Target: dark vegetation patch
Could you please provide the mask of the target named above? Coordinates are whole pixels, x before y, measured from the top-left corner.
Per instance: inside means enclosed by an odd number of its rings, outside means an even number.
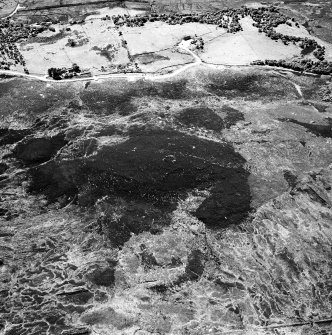
[[[86,37],[82,37],[85,35],[78,35],[80,34],[76,31],[74,31],[76,34],[76,38],[73,39],[69,38],[67,43],[66,46],[73,47],[79,47],[85,45],[89,43],[89,39]],[[93,48],[92,48],[92,50],[97,50]]]
[[[203,127],[210,130],[217,131],[221,131],[224,127],[224,123],[222,119],[211,109],[207,107],[201,106],[203,107],[194,107],[186,108],[180,111],[180,112],[176,117],[176,119],[186,126],[191,127],[189,126],[198,127]]]
[[[168,60],[170,60],[169,57],[167,57],[154,53],[146,53],[148,54],[137,55],[134,57],[136,61],[138,61],[143,64],[145,65],[150,64],[157,61]]]
[[[219,74],[209,75],[209,82],[205,86],[206,90],[210,93],[223,97],[243,97],[252,100],[266,98],[273,100],[286,97],[296,97],[296,93],[292,84],[285,80],[280,79],[280,77],[276,77],[266,74],[256,74],[247,72],[241,74],[237,73]]]
[[[166,82],[154,83],[149,82],[144,84],[144,82],[137,82],[135,89],[135,96],[158,96],[165,99],[182,99],[190,96],[190,93],[187,88],[187,80],[181,79],[182,80],[170,81]]]
[[[320,90],[326,86],[326,79],[322,78],[314,78],[316,79],[311,82],[309,82],[309,84],[302,87],[302,92],[303,96],[305,99],[320,100],[319,94]]]
[[[30,38],[26,41],[26,44],[34,43],[47,44],[53,44],[66,37],[67,34],[64,29],[60,31],[51,36],[46,36],[40,37],[42,36],[37,36]]]
[[[166,214],[161,210],[150,204],[140,202],[139,200],[120,204],[115,201],[107,201],[102,204],[102,211],[97,223],[98,227],[97,232],[106,236],[111,241],[113,246],[120,247],[127,241],[128,241],[132,234],[139,234],[145,231],[148,231],[153,234],[161,233],[164,227],[168,226],[170,222],[170,219],[167,213]],[[143,250],[142,255],[142,262],[146,268],[150,267],[154,262],[151,257],[154,257]]]
[[[284,177],[290,187],[293,188],[296,186],[298,180],[296,174],[295,176],[292,172],[288,171],[284,171]]]
[[[72,303],[76,305],[83,305],[87,303],[92,297],[93,299],[93,292],[92,294],[89,290],[83,289],[78,290],[69,292],[65,292],[57,294],[58,298],[67,303]]]
[[[53,86],[45,88],[45,83],[42,83],[21,79],[16,81],[16,87],[9,90],[7,95],[0,97],[1,111],[2,116],[12,115],[14,110],[20,117],[20,122],[24,121],[29,122],[34,121],[36,117],[47,113],[51,108],[54,109],[68,99],[73,99],[73,92],[70,87],[65,85],[60,88],[57,86]]]
[[[224,104],[221,109],[221,113],[226,114],[223,118],[216,113],[211,109],[207,107],[203,106],[199,107],[191,107],[181,110],[179,114],[175,118],[181,123],[189,127],[202,127],[211,130],[220,132],[222,129],[227,128],[227,129],[234,125],[239,121],[243,121],[244,119],[243,113],[238,110]]]
[[[98,265],[93,266],[96,267],[86,275],[87,279],[94,283],[95,285],[109,287],[113,286],[115,281],[115,267],[117,263],[118,262],[112,261],[111,261],[108,267],[102,267]]]
[[[38,131],[45,130],[51,130],[55,129],[58,130],[66,128],[68,125],[68,120],[65,115],[55,115],[51,116],[47,115],[46,117],[37,117],[32,127],[35,130],[40,130]]]
[[[321,113],[325,113],[327,108],[329,107],[326,105],[321,104],[317,103],[314,103],[313,106]]]
[[[226,105],[225,104],[222,108],[222,112],[226,113],[226,117],[224,119],[225,128],[229,128],[234,125],[239,121],[243,121],[245,120],[243,114],[243,113],[238,110]]]
[[[13,151],[13,155],[19,160],[26,164],[26,165],[46,162],[54,156],[61,148],[67,144],[64,134],[59,134],[53,137],[33,138],[29,138],[17,144]]]
[[[7,94],[8,93],[16,87],[19,81],[14,78],[13,80],[4,81],[0,81],[0,98]],[[0,78],[3,78],[1,75]],[[0,113],[1,115],[1,111]]]
[[[156,293],[160,294],[164,294],[168,292],[170,288],[170,286],[163,284],[159,284],[161,285],[156,285],[149,287],[150,290]]]
[[[204,263],[203,265],[204,258],[204,254],[199,250],[193,250],[189,255],[187,264],[185,270],[186,275],[188,276],[190,280],[195,280],[199,279],[202,275],[204,271]]]
[[[97,47],[99,46],[95,46],[91,49],[96,51],[96,53],[104,57],[109,61],[111,62],[114,58],[114,54],[116,51],[115,47],[111,44],[109,44],[105,47],[103,48]]]
[[[211,190],[211,196],[204,200],[195,213],[196,217],[205,223],[209,228],[224,228],[232,224],[238,224],[246,218],[250,209],[250,201],[251,197],[250,190],[247,183],[248,173],[242,169],[243,170],[236,170],[232,169],[227,172],[225,170],[224,178],[222,178],[215,183]]]
[[[8,145],[13,144],[18,142],[28,135],[31,134],[31,130],[29,129],[21,129],[15,130],[17,129],[3,128],[5,129],[0,129],[0,145]]]
[[[0,163],[0,175],[7,171],[8,167],[9,168],[7,164],[4,163]]]
[[[312,45],[310,46],[309,46],[301,50],[301,55],[304,56],[305,56],[313,52],[316,48],[316,47]]]
[[[81,94],[81,98],[85,105],[92,111],[98,113],[112,114],[118,112],[127,114],[129,109],[133,109],[133,105],[131,102],[132,94],[128,93],[110,94],[108,92],[101,90],[95,90],[85,89]]]
[[[50,21],[54,23],[61,22],[68,22],[72,18],[78,21],[84,21],[87,16],[99,14],[99,9],[104,7],[108,5],[110,8],[114,7],[114,4],[104,2],[100,4],[89,3],[89,9],[87,12],[87,6],[86,2],[83,6],[83,0],[81,4],[75,3],[72,7],[60,5],[61,6],[54,6],[49,4],[48,6],[38,6],[30,7],[24,10],[20,11],[15,15],[16,19],[22,20],[25,23],[27,19],[31,23],[41,23],[46,21]]]
[[[174,82],[154,83],[140,81],[127,87],[124,87],[122,91],[117,92],[113,90],[112,93],[108,90],[103,89],[99,86],[94,86],[90,85],[87,89],[81,91],[80,95],[82,100],[92,111],[110,114],[117,112],[121,112],[128,113],[124,110],[127,110],[132,98],[137,97],[151,96],[152,97],[161,97],[167,99],[181,99],[186,97],[190,94],[187,89],[187,82],[184,80]],[[130,107],[134,112],[134,104]]]
[[[225,227],[229,224],[238,223],[244,218],[250,206],[250,192],[247,180],[249,174],[243,167],[245,161],[228,143],[218,143],[201,139],[174,131],[142,129],[132,133],[130,138],[124,142],[111,146],[104,146],[91,158],[84,158],[84,153],[76,154],[76,158],[65,160],[58,159],[30,169],[31,182],[30,192],[43,192],[52,202],[62,195],[71,196],[78,194],[79,203],[84,206],[92,206],[96,200],[106,196],[105,207],[102,211],[104,215],[98,220],[101,233],[105,233],[114,244],[121,245],[130,237],[131,233],[137,234],[147,230],[157,234],[168,222],[168,214],[176,208],[179,198],[186,196],[188,190],[211,188],[211,196],[205,200],[196,213],[197,217],[211,227]],[[118,204],[118,197],[125,201],[125,205]]]
[[[132,102],[130,101],[126,101],[124,102],[118,106],[118,113],[122,116],[127,116],[136,113],[138,109],[136,105]]]
[[[310,123],[301,122],[297,120],[293,119],[285,118],[287,119],[280,119],[280,121],[289,122],[300,125],[301,126],[305,128],[310,132],[317,136],[320,136],[326,138],[332,138],[332,119],[328,118],[326,120],[328,121],[328,125],[322,125]]]

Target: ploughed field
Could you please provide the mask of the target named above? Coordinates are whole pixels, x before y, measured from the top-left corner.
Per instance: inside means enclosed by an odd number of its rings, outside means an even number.
[[[332,85],[329,77],[308,77],[275,71],[249,70],[215,70],[193,68],[171,80],[139,81],[106,80],[102,82],[50,83],[3,77],[0,82],[1,125],[0,136],[0,181],[1,185],[0,228],[0,333],[5,335],[134,334],[272,334],[271,325],[284,334],[328,334],[331,324],[331,279],[332,161]]]

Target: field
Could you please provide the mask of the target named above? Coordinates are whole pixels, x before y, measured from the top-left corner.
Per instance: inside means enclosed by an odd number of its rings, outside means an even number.
[[[166,68],[178,67],[199,60],[205,63],[220,65],[247,65],[256,60],[292,61],[301,57],[303,53],[298,43],[284,41],[280,38],[274,39],[258,28],[252,16],[244,15],[239,20],[240,29],[230,30],[231,20],[226,14],[226,26],[204,20],[187,22],[171,22],[175,15],[169,15],[169,23],[162,19],[154,20],[149,19],[143,24],[132,24],[126,18],[149,13],[151,9],[157,12],[171,12],[192,13],[210,10],[215,14],[217,10],[227,7],[239,8],[243,3],[254,9],[263,5],[256,1],[207,1],[203,3],[197,3],[189,0],[184,3],[176,0],[167,2],[162,0],[151,2],[143,1],[132,2],[124,1],[91,0],[84,3],[80,0],[27,0],[20,2],[20,9],[15,15],[15,21],[19,24],[29,24],[38,27],[43,26],[44,31],[26,38],[18,39],[16,44],[24,62],[15,59],[10,65],[11,69],[20,72],[24,71],[34,75],[45,76],[49,68],[69,68],[75,63],[85,72],[95,75],[106,73],[131,72],[156,72]],[[278,24],[273,28],[276,34],[280,33],[286,36],[297,36],[302,38],[315,39],[319,45],[325,47],[325,60],[332,61],[332,46],[326,41],[312,35],[307,21],[301,23],[302,16],[286,4],[280,4],[279,13],[273,20],[279,15],[291,18],[297,24]],[[179,47],[180,42],[186,37],[191,37],[194,43],[187,48]],[[314,3],[309,6],[317,14],[317,9],[324,10],[321,3]],[[120,15],[126,21],[119,24],[111,18]],[[306,59],[317,61],[312,51],[305,55]],[[205,48],[198,47],[196,43],[200,38]],[[15,3],[8,1],[5,8],[13,7]],[[45,21],[49,23],[45,29]],[[263,2],[265,6],[270,2]]]
[[[15,9],[17,5],[17,1],[15,0],[1,0],[0,3],[0,18],[6,17],[7,16],[11,14]]]
[[[286,35],[290,35],[302,37],[307,38],[312,38],[312,36],[304,26],[300,26],[300,28],[292,27],[291,27],[287,25],[283,24],[276,27],[276,31]],[[317,37],[315,37],[315,39],[320,45],[325,46],[325,59],[329,61],[332,61],[332,48],[330,43],[321,39]]]
[[[92,15],[87,16],[84,23],[71,25],[64,22],[52,25],[55,31],[45,31],[34,38],[20,44],[20,51],[27,61],[27,67],[32,74],[45,75],[49,67],[69,67],[76,62],[81,68],[94,74],[106,72],[116,72],[121,67],[132,66],[135,62],[142,72],[154,72],[164,68],[188,63],[194,61],[193,57],[185,50],[177,47],[185,36],[202,37],[205,43],[205,47],[203,51],[192,50],[206,63],[225,65],[247,65],[258,59],[281,59],[290,60],[301,55],[300,47],[291,43],[286,45],[279,41],[274,41],[258,31],[253,25],[253,21],[249,16],[240,20],[243,31],[235,33],[229,33],[223,28],[208,24],[195,22],[175,25],[170,25],[164,22],[147,22],[144,26],[132,27],[122,26],[117,28],[111,20],[101,20],[106,16],[129,14],[134,15],[143,13],[141,11],[125,9],[121,7],[106,7],[94,11]],[[310,36],[304,27],[290,27],[286,25],[280,25],[276,31],[286,34],[304,37]],[[331,58],[331,48],[329,44],[320,40],[326,47],[327,60]]]
[[[32,74],[36,74],[45,75],[49,67],[68,67],[75,63],[79,64],[81,68],[94,72],[101,72],[129,62],[127,50],[123,46],[120,38],[116,30],[111,28],[105,21],[88,19],[85,24],[75,25],[71,26],[70,31],[66,31],[62,25],[58,24],[54,25],[55,32],[48,31],[41,34],[30,42],[20,44],[20,50],[27,61],[27,66]],[[75,46],[71,46],[70,41],[74,41]]]
[[[259,34],[257,28],[252,26],[252,19],[246,18],[241,20],[241,24],[244,30],[235,34],[224,34],[206,43],[205,51],[200,54],[200,56],[204,62],[216,64],[237,65],[244,65],[258,59],[289,59],[300,54],[300,48],[294,45],[285,45],[280,41],[275,42],[262,34]]]
[[[161,50],[172,48],[177,44],[186,36],[193,36],[196,34],[199,36],[204,36],[210,34],[217,35],[223,32],[223,28],[217,31],[215,26],[197,23],[189,23],[182,25],[169,25],[163,22],[149,22],[143,27],[121,27],[120,29],[125,39],[128,43],[128,48],[131,54],[133,55],[152,52],[157,52]]]

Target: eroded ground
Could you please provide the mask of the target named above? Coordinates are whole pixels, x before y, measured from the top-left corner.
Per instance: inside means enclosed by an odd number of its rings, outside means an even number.
[[[111,81],[72,83],[44,83],[19,79],[3,78],[0,84],[1,122],[1,159],[0,290],[2,302],[0,306],[0,333],[5,335],[28,334],[211,334],[329,334],[331,323],[310,323],[331,318],[331,282],[332,128],[331,83],[328,77],[310,77],[248,69],[215,71],[203,67],[190,70],[169,81]],[[301,324],[293,327],[264,328],[284,324]]]

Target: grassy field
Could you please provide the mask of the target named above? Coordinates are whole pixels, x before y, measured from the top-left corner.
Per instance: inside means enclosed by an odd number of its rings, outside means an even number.
[[[69,67],[74,63],[93,74],[118,71],[120,66],[136,63],[143,72],[154,72],[169,67],[186,64],[194,61],[192,56],[177,47],[185,36],[201,36],[206,44],[203,51],[194,50],[204,62],[223,65],[247,65],[258,59],[283,59],[290,60],[301,55],[300,47],[291,43],[286,45],[279,41],[274,41],[258,31],[253,25],[253,21],[249,16],[240,20],[243,30],[234,34],[214,25],[204,24],[196,22],[174,25],[170,25],[164,22],[148,22],[142,27],[115,26],[112,20],[101,20],[107,15],[140,14],[144,11],[119,7],[95,9],[91,15],[87,15],[83,24],[58,23],[53,25],[55,32],[47,31],[25,42],[21,43],[20,50],[27,62],[27,67],[32,74],[45,75],[49,67]],[[303,26],[299,28],[280,25],[277,30],[281,33],[306,37],[311,36]],[[330,45],[325,42],[327,59],[330,59],[332,54]],[[71,46],[70,41],[74,41],[75,45]]]
[[[17,1],[15,0],[0,0],[0,18],[2,18],[7,16],[11,14],[15,9],[17,5]]]
[[[284,24],[280,25],[276,28],[276,31],[285,35],[289,35],[303,37],[312,38],[312,36],[309,32],[304,26],[300,26],[300,28],[297,28],[293,26],[291,27],[287,25]],[[325,59],[329,61],[332,61],[332,48],[331,44],[327,41],[325,41],[317,37],[315,37],[315,39],[320,45],[325,46]]]
[[[249,64],[253,61],[259,59],[288,59],[300,55],[300,48],[294,45],[284,45],[281,41],[275,42],[264,35],[258,33],[258,29],[252,26],[252,19],[246,18],[241,20],[241,24],[244,30],[235,34],[224,34],[206,43],[205,51],[200,54],[203,61],[216,64],[241,65]]]
[[[134,60],[139,64],[139,68],[144,72],[154,72],[166,70],[172,67],[180,66],[186,64],[193,62],[193,57],[186,53],[180,52],[180,50],[174,49],[168,50],[157,52],[141,54],[141,55],[134,56]]]
[[[140,15],[151,9],[148,1],[125,2],[121,1],[91,0],[82,5],[80,0],[27,0],[20,3],[25,7],[14,16],[19,20],[33,22],[53,21],[52,31],[47,30],[37,36],[19,42],[19,49],[25,60],[27,69],[31,74],[46,75],[48,69],[52,67],[56,68],[71,67],[74,62],[82,69],[92,73],[137,71],[152,72],[171,67],[187,64],[194,61],[193,56],[177,47],[185,36],[202,37],[204,42],[204,50],[197,50],[193,44],[190,48],[206,63],[225,65],[249,65],[252,61],[269,59],[290,61],[301,54],[301,48],[296,44],[273,40],[253,26],[254,21],[248,16],[241,19],[242,30],[231,33],[215,24],[194,22],[181,24],[168,24],[160,20],[139,25],[118,25],[110,19],[104,19],[116,15]],[[237,1],[208,1],[200,3],[189,0],[183,2],[158,0],[151,3],[152,9],[166,12],[177,7],[179,12],[185,12],[188,7],[190,12],[199,11],[204,12],[210,9],[214,10],[226,7],[238,7],[244,4],[251,7],[263,6],[258,2],[241,0]],[[298,27],[281,24],[274,30],[285,35],[313,38],[306,24]],[[332,60],[332,45],[318,38],[317,43],[326,47],[325,54],[327,61]],[[80,24],[72,24],[69,19],[82,19]],[[321,8],[320,4],[310,4],[315,8]],[[281,11],[290,11],[285,7],[281,4]],[[23,71],[18,65],[15,70]],[[296,13],[292,13],[297,20]]]
[[[55,32],[48,31],[44,32],[37,37],[26,43],[25,42],[20,45],[20,50],[27,61],[27,65],[31,73],[43,75],[47,73],[47,69],[51,67],[69,67],[74,63],[79,64],[81,68],[96,73],[104,71],[110,71],[119,65],[124,65],[129,62],[127,50],[124,47],[118,33],[115,29],[110,27],[109,21],[93,20],[88,17],[85,24],[79,24],[71,26],[70,31],[66,31],[62,24],[54,24]],[[71,46],[70,41],[74,41],[75,46]],[[59,38],[51,38],[59,35]]]
[[[210,34],[219,35],[221,30],[217,31],[215,26],[197,23],[190,23],[182,25],[169,25],[163,22],[149,22],[143,27],[121,27],[120,29],[125,39],[128,43],[128,48],[131,54],[133,55],[151,52],[155,52],[173,47],[183,39],[187,35],[193,36],[196,34],[199,36]]]

